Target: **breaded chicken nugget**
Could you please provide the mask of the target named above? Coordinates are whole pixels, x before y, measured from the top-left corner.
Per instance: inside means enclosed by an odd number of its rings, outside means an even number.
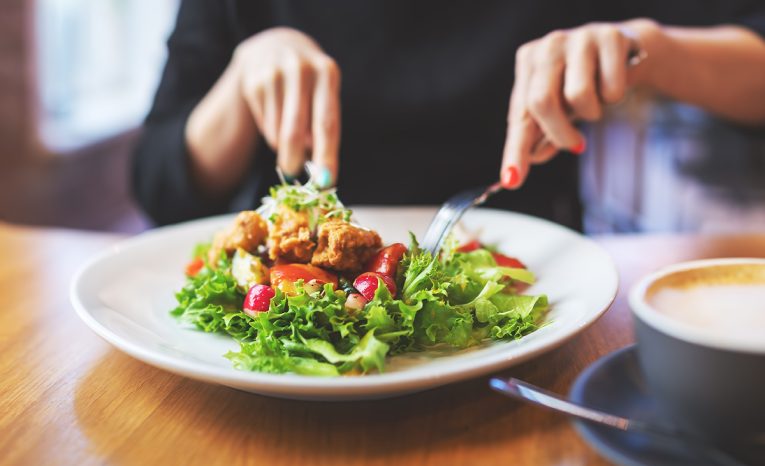
[[[220,255],[224,250],[230,256],[238,247],[250,253],[255,253],[256,249],[263,243],[268,235],[268,228],[264,219],[255,211],[242,211],[236,217],[232,225],[225,230],[218,232],[215,236],[208,254],[208,262],[214,267]]]
[[[268,239],[269,255],[272,260],[280,260],[295,263],[310,263],[316,244],[312,239],[311,231],[308,214],[303,211],[298,212],[282,204],[277,211]]]
[[[348,222],[338,219],[331,219],[320,225],[318,229],[317,240],[318,244],[311,260],[312,265],[323,267],[339,271],[360,271],[382,245],[380,236],[374,231],[364,229],[354,226]]]

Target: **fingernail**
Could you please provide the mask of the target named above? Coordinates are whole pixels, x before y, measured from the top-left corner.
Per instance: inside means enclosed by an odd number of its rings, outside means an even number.
[[[321,166],[318,170],[316,177],[316,182],[319,188],[328,188],[332,185],[333,179],[331,172],[328,167]]]
[[[518,186],[520,178],[517,168],[514,166],[509,166],[502,172],[501,179],[501,184],[503,188],[508,189],[512,189]]]
[[[571,152],[577,155],[580,155],[585,152],[586,148],[586,141],[583,137],[578,144],[570,149],[570,153]]]

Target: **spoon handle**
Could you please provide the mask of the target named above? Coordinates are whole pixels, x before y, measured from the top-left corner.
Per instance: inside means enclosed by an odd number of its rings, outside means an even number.
[[[585,407],[567,400],[558,395],[528,383],[512,378],[506,380],[494,377],[489,382],[492,389],[501,393],[520,400],[528,402],[581,419],[593,422],[627,432],[638,432],[676,441],[680,441],[693,446],[696,453],[703,455],[705,460],[711,460],[718,464],[726,466],[744,466],[740,462],[717,448],[706,444],[702,441],[674,428],[657,424],[650,424],[606,413]]]
[[[605,413],[576,404],[545,390],[517,379],[512,378],[505,380],[498,378],[491,378],[490,385],[495,391],[560,412],[582,419],[606,425],[624,431],[633,430],[630,420],[622,417]]]

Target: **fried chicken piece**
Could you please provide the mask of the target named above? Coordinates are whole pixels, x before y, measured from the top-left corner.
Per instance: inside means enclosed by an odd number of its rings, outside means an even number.
[[[377,232],[360,228],[340,219],[331,219],[320,225],[318,229],[317,240],[318,244],[311,260],[312,265],[323,267],[339,271],[360,271],[382,245],[381,239]]]
[[[268,237],[269,251],[269,257],[273,260],[280,260],[293,263],[310,263],[316,244],[312,239],[311,231],[308,214],[303,211],[298,212],[286,206],[280,206],[276,215]]]
[[[268,228],[266,223],[260,215],[254,211],[242,211],[236,217],[232,225],[226,229],[217,233],[214,237],[212,244],[208,253],[208,261],[214,268],[222,251],[231,256],[239,247],[240,248],[250,253],[255,253],[258,247],[263,244],[268,234]]]

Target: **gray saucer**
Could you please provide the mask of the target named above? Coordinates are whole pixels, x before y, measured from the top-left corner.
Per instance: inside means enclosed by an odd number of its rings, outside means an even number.
[[[575,382],[570,394],[571,400],[582,405],[629,418],[665,424],[671,424],[662,415],[655,401],[647,391],[639,365],[634,344],[613,352],[601,358],[582,372]],[[683,442],[667,440],[638,433],[629,433],[579,420],[573,422],[577,430],[584,440],[609,460],[618,464],[627,466],[660,465],[672,466],[679,465],[699,465],[701,460],[697,454]]]

